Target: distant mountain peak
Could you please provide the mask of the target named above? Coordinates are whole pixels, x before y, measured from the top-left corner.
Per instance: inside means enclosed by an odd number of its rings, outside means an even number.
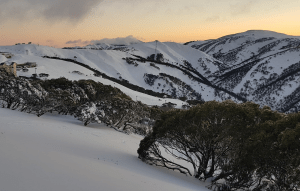
[[[126,37],[120,37],[114,38],[108,39],[110,38],[105,38],[100,40],[96,40],[90,41],[93,43],[91,44],[97,45],[101,44],[116,45],[129,45],[133,44],[144,43],[131,35],[130,35]]]
[[[273,31],[265,30],[247,30],[247,31],[231,35],[228,36],[242,36],[240,35],[247,36],[251,36],[255,38],[268,38],[272,37],[277,38],[299,38],[300,40],[300,36],[296,36],[288,35],[286,34]]]

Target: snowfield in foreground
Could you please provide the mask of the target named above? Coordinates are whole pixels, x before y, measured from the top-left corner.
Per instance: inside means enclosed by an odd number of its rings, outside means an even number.
[[[62,116],[50,114],[45,115],[38,118],[34,115],[0,108],[0,191],[75,191],[84,190],[91,191],[95,190],[100,191],[105,191],[120,190],[124,191],[151,190],[162,190],[166,191],[171,190],[196,190],[200,191],[209,190],[204,187],[204,183],[191,177],[186,176],[163,168],[147,165],[137,158],[137,150],[142,137],[135,135],[127,135],[113,130],[103,125],[94,124],[84,127],[81,122],[70,116]]]

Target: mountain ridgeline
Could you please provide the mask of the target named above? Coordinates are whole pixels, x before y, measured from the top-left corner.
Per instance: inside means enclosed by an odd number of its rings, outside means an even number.
[[[267,105],[273,109],[282,112],[297,112],[300,108],[300,37],[292,36],[269,31],[258,31],[252,30],[215,39],[203,41],[194,41],[183,44],[171,42],[161,42],[157,41],[145,43],[141,42],[124,45],[115,45],[100,43],[83,47],[67,47],[62,49],[33,45],[21,45],[0,47],[0,52],[7,52],[15,55],[9,60],[19,63],[25,60],[37,63],[37,70],[47,73],[52,77],[57,76],[57,67],[61,67],[58,78],[62,76],[72,80],[78,80],[87,75],[99,82],[104,78],[134,91],[158,97],[165,97],[188,100],[211,101],[222,101],[230,99],[238,103],[251,101],[261,105]],[[30,77],[35,71],[29,69],[29,72],[17,71],[18,75]],[[75,68],[83,74],[80,76],[72,72]]]
[[[232,99],[238,102],[252,101],[261,105],[268,105],[273,109],[282,112],[297,112],[300,108],[299,87],[300,79],[300,37],[292,36],[269,31],[252,30],[241,33],[225,36],[217,39],[202,41],[194,41],[183,44],[154,42],[119,47],[115,46],[96,47],[97,49],[116,50],[128,53],[127,57],[123,58],[127,64],[131,65],[137,68],[141,67],[151,67],[155,70],[145,72],[142,79],[148,88],[161,93],[165,93],[174,98],[185,97],[188,99],[194,99],[206,101],[215,100],[222,101],[228,99]],[[91,45],[83,48],[89,49],[93,49]],[[167,72],[162,72],[162,68],[167,68]],[[122,71],[118,72],[122,75]],[[198,53],[193,50],[198,50]]]
[[[186,45],[208,54],[223,63],[223,67],[219,70],[209,75],[208,79],[215,85],[226,89],[244,97],[249,101],[255,102],[261,105],[267,105],[276,110],[283,112],[297,112],[300,108],[299,98],[300,88],[300,37],[295,37],[268,31],[246,31],[248,32],[223,37],[218,39],[199,42],[194,42],[186,43]]]

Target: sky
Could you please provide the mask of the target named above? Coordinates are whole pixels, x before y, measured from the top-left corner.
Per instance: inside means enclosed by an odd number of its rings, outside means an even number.
[[[59,48],[63,47],[82,46],[96,42],[101,42],[110,39],[122,38],[133,39],[148,42],[156,40],[162,41],[185,42],[199,40],[215,39],[226,35],[233,34],[250,30],[268,30],[295,36],[300,36],[300,0],[180,0],[62,0],[0,0],[0,46],[31,42],[37,44],[51,46]]]

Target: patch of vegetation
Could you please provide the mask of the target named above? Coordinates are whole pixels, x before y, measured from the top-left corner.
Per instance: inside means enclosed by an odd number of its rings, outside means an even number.
[[[188,110],[171,110],[162,114],[160,118],[155,124],[152,132],[143,139],[138,150],[139,158],[149,164],[165,167],[169,169],[176,170],[184,174],[192,176],[200,180],[211,180],[210,189],[221,190],[267,190],[282,191],[299,190],[300,186],[300,113],[294,114],[283,114],[272,110],[268,107],[261,108],[256,104],[248,102],[240,104],[237,104],[229,100],[221,103],[214,101],[195,106]],[[191,164],[193,170],[191,170],[177,161],[182,160]]]
[[[122,92],[118,89],[92,80],[86,80],[72,81],[65,78],[61,78],[48,80],[38,80],[23,78],[17,78],[3,74],[0,77],[0,105],[3,107],[24,112],[36,114],[38,117],[46,113],[56,112],[63,115],[71,115],[84,123],[84,125],[95,122],[100,123],[104,123],[116,129],[116,130],[128,133],[132,132],[144,135],[150,132],[154,121],[157,116],[156,112],[140,102],[135,102],[127,95]]]

